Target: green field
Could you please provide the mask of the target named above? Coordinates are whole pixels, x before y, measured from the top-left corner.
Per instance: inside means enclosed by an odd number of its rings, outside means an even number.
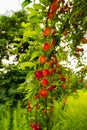
[[[74,95],[75,96],[69,96],[67,102],[67,103],[64,109],[61,109],[61,105],[56,102],[55,101],[55,105],[54,118],[53,117],[54,122],[52,130],[87,130],[87,93],[86,89],[85,91],[83,90],[78,92],[78,96]],[[4,106],[4,105],[0,107],[0,130],[31,130],[31,128],[29,126],[28,117],[29,119],[28,114],[26,108],[22,108],[21,109],[20,104],[19,102],[17,108],[9,108],[9,106]]]
[[[87,91],[86,91],[82,90],[84,91],[80,91],[79,90],[78,95],[77,97],[76,95],[68,97],[68,100],[66,106],[64,110],[62,110],[59,108],[57,113],[57,104],[55,105],[56,109],[55,116],[55,125],[52,130],[58,130],[56,129],[61,130],[87,130]],[[58,120],[58,124],[57,122]]]

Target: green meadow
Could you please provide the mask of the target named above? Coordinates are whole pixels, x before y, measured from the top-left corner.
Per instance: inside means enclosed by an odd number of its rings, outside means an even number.
[[[73,95],[68,97],[67,102],[64,108],[62,109],[61,110],[62,103],[55,102],[55,109],[53,119],[54,120],[53,123],[54,123],[52,129],[53,130],[87,130],[87,90],[79,90],[78,93],[78,95],[76,94]],[[31,128],[29,126],[29,118],[28,113],[26,108],[21,108],[20,101],[17,106],[18,107],[12,108],[8,106],[4,105],[0,107],[0,130],[31,130]]]

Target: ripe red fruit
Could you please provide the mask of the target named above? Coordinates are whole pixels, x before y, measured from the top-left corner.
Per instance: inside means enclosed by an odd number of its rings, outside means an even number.
[[[30,122],[30,126],[33,128],[37,127],[35,126],[37,125],[33,122]]]
[[[57,10],[59,3],[59,1],[57,0],[53,0],[50,10],[53,12],[55,12]]]
[[[46,111],[48,110],[44,109],[43,108],[42,113],[46,114],[48,112]]]
[[[81,50],[77,47],[75,51],[78,52]]]
[[[56,73],[56,69],[54,68],[53,67],[50,71],[50,75],[52,75],[55,71]]]
[[[40,123],[37,123],[36,126],[37,130],[38,130],[42,129],[40,127]]]
[[[46,87],[49,83],[48,79],[45,78],[41,80],[41,85],[45,87],[45,85]]]
[[[33,95],[35,96],[32,98],[37,99],[39,98],[39,95]]]
[[[46,69],[42,70],[43,77],[44,76],[49,76],[50,72],[48,69]]]
[[[38,70],[35,72],[35,75],[36,79],[40,80],[43,76],[42,71]]]
[[[56,57],[52,57],[52,59],[53,63],[57,63],[57,58]]]
[[[49,12],[48,15],[48,19],[52,19],[54,16],[54,12]]]
[[[51,44],[48,42],[47,42],[42,45],[42,49],[45,51],[49,51],[51,47]]]
[[[43,89],[39,90],[39,95],[42,97],[47,98],[48,96],[48,91],[46,89]]]
[[[53,28],[51,32],[52,34],[53,36],[56,32],[55,28],[54,30]]]
[[[60,7],[62,8],[59,9],[60,13],[64,12],[64,8]]]
[[[82,43],[85,44],[87,43],[87,38],[86,37],[82,37]]]
[[[52,44],[55,44],[56,43],[56,39],[54,38],[52,38]]]
[[[47,37],[48,36],[49,36],[51,32],[51,28],[49,27],[47,27],[43,32],[43,36]]]
[[[49,113],[51,113],[55,112],[54,111],[51,107],[49,111],[51,112]]]
[[[49,9],[53,12],[55,12],[57,9],[57,5],[53,3],[52,2],[51,9]]]
[[[68,30],[64,30],[63,33],[64,37],[65,36],[68,34]]]
[[[31,112],[32,110],[31,105],[30,107],[30,102],[28,102],[28,112]]]
[[[57,87],[56,86],[56,85],[50,85],[48,88],[48,90],[52,90]]]
[[[39,57],[38,61],[41,65],[42,64],[46,63],[47,59],[47,57],[43,55]]]
[[[28,107],[28,112],[31,112],[32,110],[32,109],[29,105]]]
[[[37,103],[36,108],[36,109],[40,109],[40,107]]]
[[[65,77],[61,77],[61,80],[65,82],[66,80],[66,78]]]
[[[66,84],[64,83],[60,85],[63,87],[61,88],[66,89]]]
[[[37,130],[37,128],[35,127],[31,130]]]
[[[80,48],[79,51],[83,52],[85,50],[82,48]]]
[[[28,102],[28,106],[30,106],[31,102],[29,100]]]

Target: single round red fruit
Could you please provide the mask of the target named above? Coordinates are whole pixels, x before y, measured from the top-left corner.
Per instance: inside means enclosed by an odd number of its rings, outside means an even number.
[[[43,108],[42,113],[46,114],[48,112],[46,111],[48,110],[44,109]]]
[[[56,86],[56,85],[50,85],[48,88],[48,90],[52,90],[57,87]]]
[[[45,85],[46,87],[49,83],[48,79],[45,78],[41,80],[41,85],[45,87]]]
[[[45,28],[45,30],[43,32],[43,36],[47,37],[48,36],[49,36],[51,32],[51,28],[49,27]]]
[[[51,44],[48,42],[47,42],[42,45],[42,49],[45,51],[49,51],[51,47]]]
[[[38,123],[36,124],[37,130],[41,130],[41,128],[40,123]]]
[[[49,113],[51,113],[55,112],[54,111],[51,107],[49,111],[51,112]]]
[[[86,37],[82,37],[82,43],[85,44],[87,43],[87,38]]]
[[[30,126],[33,128],[37,125],[33,122],[30,122]]]
[[[41,65],[42,64],[46,63],[47,59],[47,57],[43,55],[39,57],[38,61]]]
[[[80,48],[76,47],[75,51],[78,52],[80,51]]]
[[[40,109],[40,107],[37,103],[36,108],[36,109]]]
[[[85,50],[82,48],[80,48],[79,51],[82,52]]]
[[[31,130],[37,130],[37,127],[35,127]]]
[[[65,77],[61,77],[61,80],[65,82],[66,80],[66,78]]]
[[[63,87],[61,88],[66,89],[66,84],[64,83],[60,85]]]
[[[60,13],[63,13],[64,12],[64,8],[60,7],[60,10],[59,8]]]
[[[53,28],[51,32],[52,34],[53,36],[56,32],[55,28],[54,30]]]
[[[31,112],[32,110],[31,106],[28,106],[28,112]]]
[[[49,76],[50,75],[50,71],[47,69],[46,69],[42,70],[43,77],[44,76]]]
[[[38,70],[35,72],[35,75],[36,79],[40,80],[43,76],[42,71]]]
[[[42,97],[47,98],[48,96],[48,91],[46,89],[43,89],[39,90],[39,95]]]
[[[28,103],[29,107],[31,103],[29,100]]]

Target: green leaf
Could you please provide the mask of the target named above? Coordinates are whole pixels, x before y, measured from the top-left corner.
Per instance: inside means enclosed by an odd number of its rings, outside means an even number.
[[[20,68],[23,69],[25,69],[27,67],[31,68],[35,66],[36,65],[32,62],[24,62],[20,64]]]
[[[34,4],[33,7],[37,10],[43,9],[41,8],[44,7],[40,4]]]
[[[21,38],[17,37],[13,39],[15,40],[13,41],[21,41]]]
[[[37,51],[36,51],[32,53],[30,61],[31,61],[37,57],[38,57],[44,53],[40,51],[41,52]]]
[[[22,7],[24,7],[31,3],[33,1],[29,0],[25,0],[22,4]]]
[[[37,16],[38,13],[39,12],[34,9],[29,7],[28,6],[27,11],[29,11],[29,18],[33,16]]]

